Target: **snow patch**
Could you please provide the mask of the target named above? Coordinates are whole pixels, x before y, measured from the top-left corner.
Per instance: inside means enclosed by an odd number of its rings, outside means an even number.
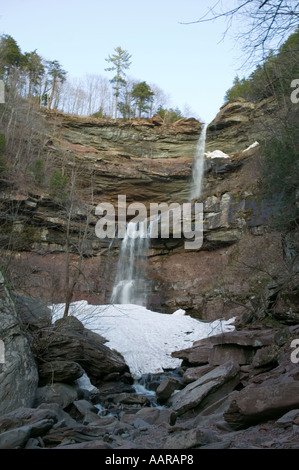
[[[252,149],[253,148],[254,148],[260,145],[259,142],[255,141],[254,143],[244,150],[243,149],[243,153],[244,153]]]
[[[195,341],[227,331],[235,330],[233,324],[234,318],[227,320],[218,320],[210,323],[197,320],[185,314],[184,310],[178,310],[171,315],[154,312],[137,305],[91,305],[84,301],[71,303],[69,314],[75,316],[88,328],[104,337],[109,341],[105,345],[121,353],[130,369],[131,373],[136,380],[143,374],[152,373],[161,373],[166,369],[174,369],[180,366],[182,360],[170,357],[172,352],[191,347]],[[52,306],[52,315],[53,322],[62,317],[64,309],[64,303]]]
[[[206,158],[211,159],[219,158],[220,159],[227,159],[231,157],[229,155],[225,153],[220,150],[216,150],[212,152],[207,152],[206,154]]]

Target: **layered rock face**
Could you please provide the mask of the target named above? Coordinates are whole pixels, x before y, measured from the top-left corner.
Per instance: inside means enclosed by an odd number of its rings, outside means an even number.
[[[169,312],[181,307],[201,319],[212,320],[221,317],[231,317],[244,311],[244,305],[250,304],[280,268],[282,255],[280,236],[268,232],[268,221],[273,209],[273,201],[263,200],[258,193],[260,179],[258,146],[245,150],[261,136],[262,123],[271,111],[273,104],[269,101],[256,105],[241,101],[225,105],[207,130],[207,151],[220,150],[229,152],[228,157],[206,158],[204,185],[201,201],[204,206],[204,240],[202,249],[195,251],[184,249],[184,239],[155,239],[150,247],[147,277],[151,293],[148,306],[159,311]],[[84,275],[76,285],[73,300],[85,299],[95,303],[108,303],[116,272],[120,240],[99,240],[95,234],[95,228],[98,218],[95,214],[96,204],[109,202],[116,206],[119,195],[125,195],[127,203],[142,202],[148,207],[151,202],[182,203],[189,200],[192,167],[196,146],[202,125],[194,119],[183,119],[172,125],[166,125],[157,119],[120,123],[50,113],[47,117],[49,129],[47,148],[68,174],[77,171],[82,196],[87,204],[87,208],[75,207],[68,244],[72,247],[71,260],[75,266],[77,258],[78,234],[82,233],[86,219],[86,210],[90,211],[88,232],[84,242],[84,262],[82,268]],[[41,296],[51,303],[65,300],[65,260],[67,219],[59,204],[53,200],[53,195],[39,194],[28,197],[4,193],[2,198],[8,213],[11,206],[18,206],[5,230],[1,235],[3,244],[10,242],[18,256],[16,261],[18,273],[22,265],[26,275],[22,286],[29,294]],[[12,242],[11,233],[17,234]]]
[[[8,412],[22,406],[32,406],[34,400],[38,382],[38,377],[37,366],[31,350],[29,342],[23,330],[13,302],[6,287],[1,272],[0,274],[0,333],[1,345],[4,344],[3,353],[0,363],[0,415]]]

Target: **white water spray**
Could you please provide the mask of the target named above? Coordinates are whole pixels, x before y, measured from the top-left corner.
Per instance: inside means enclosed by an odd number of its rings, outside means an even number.
[[[126,235],[121,244],[119,258],[117,268],[117,273],[111,298],[111,303],[116,304],[127,304],[146,305],[147,295],[146,281],[145,279],[147,263],[147,254],[149,246],[150,236],[147,227],[147,220],[137,223],[132,222],[128,223],[127,228]]]
[[[193,181],[190,194],[190,200],[198,199],[201,195],[202,191],[203,178],[204,172],[204,161],[206,142],[206,136],[207,132],[208,124],[204,124],[202,128],[201,134],[199,138],[196,150],[195,158],[194,160],[192,173]]]

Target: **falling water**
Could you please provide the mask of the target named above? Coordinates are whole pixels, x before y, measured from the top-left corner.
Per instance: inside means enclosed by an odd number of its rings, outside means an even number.
[[[206,138],[208,124],[204,124],[202,128],[201,134],[198,141],[196,151],[192,172],[193,182],[191,189],[190,196],[190,200],[197,199],[201,196],[203,179],[204,171],[204,158],[205,154]]]
[[[147,262],[147,253],[149,245],[150,237],[147,227],[147,221],[136,223],[132,222],[128,223],[127,228],[126,235],[122,242],[119,257],[117,269],[117,273],[111,298],[111,303],[118,304],[134,304],[146,306],[147,291],[145,278]]]

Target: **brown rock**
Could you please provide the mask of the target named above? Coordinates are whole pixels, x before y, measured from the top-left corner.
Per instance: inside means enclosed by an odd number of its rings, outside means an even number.
[[[224,413],[224,417],[231,427],[238,429],[246,428],[255,424],[278,418],[289,411],[299,407],[299,382],[288,379],[284,382],[281,376],[275,384],[257,387],[252,385],[244,388],[232,402],[228,410]]]
[[[41,359],[46,362],[71,360],[82,366],[88,375],[92,383],[96,386],[102,382],[105,376],[116,372],[122,375],[130,371],[122,356],[117,352],[108,348],[103,344],[106,340],[99,335],[84,327],[82,323],[75,317],[70,316],[55,322],[54,329],[42,341],[41,348],[44,352]]]
[[[191,383],[200,378],[204,375],[210,372],[214,367],[215,366],[206,365],[202,366],[201,366],[189,368],[184,372],[183,377],[183,382],[187,384]]]
[[[176,421],[176,413],[171,409],[148,408],[144,408],[136,413],[136,418],[140,418],[147,423],[148,423],[152,425],[159,425],[165,423],[172,425],[174,425]]]
[[[223,364],[230,360],[232,360],[241,365],[251,364],[254,354],[254,349],[250,347],[243,347],[233,344],[229,344],[227,345],[215,345],[212,350],[210,355],[209,362],[211,366],[215,366]]]
[[[172,357],[178,358],[183,360],[185,364],[197,366],[209,363],[210,354],[213,346],[212,345],[211,338],[205,338],[194,343],[192,347],[180,351],[176,351],[172,353]]]

